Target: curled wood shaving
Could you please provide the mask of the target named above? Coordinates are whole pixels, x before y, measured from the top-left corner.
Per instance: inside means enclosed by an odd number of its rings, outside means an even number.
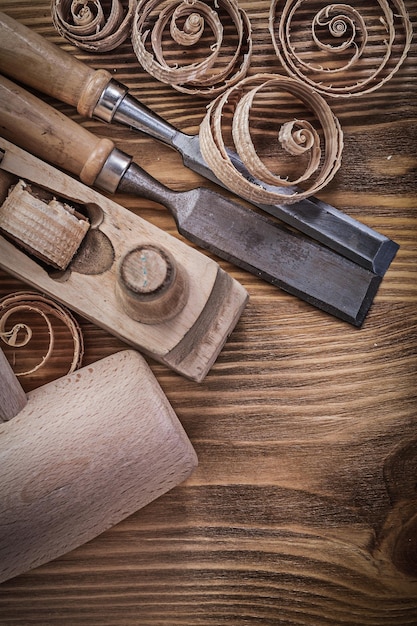
[[[70,312],[51,299],[34,292],[26,292],[22,291],[3,297],[0,301],[0,339],[6,344],[15,348],[21,348],[29,343],[33,335],[32,329],[25,323],[16,323],[9,329],[7,323],[12,315],[30,313],[41,317],[47,328],[49,340],[47,352],[36,366],[28,370],[14,373],[19,377],[27,376],[35,372],[45,365],[53,353],[54,343],[54,332],[50,317],[55,317],[65,324],[71,335],[73,342],[73,355],[68,373],[71,373],[80,367],[84,351],[83,337],[79,325]]]
[[[198,0],[168,0],[164,3],[157,0],[139,0],[134,18],[132,29],[132,45],[140,63],[147,72],[162,82],[169,84],[179,91],[212,98],[240,80],[246,75],[250,62],[252,47],[250,22],[245,12],[240,8],[235,0],[215,0],[211,2],[202,2]],[[235,32],[234,37],[225,36],[226,22],[230,22]],[[184,63],[188,55],[190,62]]]
[[[412,39],[412,28],[403,0],[372,0],[366,3],[359,0],[351,0],[347,3],[326,4],[318,0],[288,0],[284,2],[274,0],[271,4],[269,26],[277,56],[288,74],[305,82],[323,94],[335,97],[349,97],[371,92],[379,88],[393,76],[406,58]]]
[[[217,177],[230,189],[248,200],[267,204],[292,203],[314,194],[331,180],[340,166],[343,146],[343,135],[339,122],[323,98],[309,87],[297,80],[275,75],[260,74],[245,79],[212,102],[200,127],[200,146],[204,158]],[[250,130],[252,107],[256,100],[258,105],[258,127],[261,121],[261,135],[272,138],[264,152],[268,154],[274,153],[274,167],[277,161],[281,169],[289,159],[291,163],[295,157],[303,157],[302,164],[304,171],[292,179],[288,174],[273,173],[258,155]],[[315,124],[307,119],[292,117],[296,102],[300,104],[300,112],[305,112],[307,117],[313,115]],[[237,152],[246,169],[236,168],[230,151]],[[289,94],[291,102],[285,111],[285,94]],[[301,183],[308,189],[295,189],[294,185]],[[228,129],[230,118],[232,125],[231,138]],[[226,137],[232,140],[233,145],[226,145]],[[264,127],[269,115],[269,128]],[[285,114],[292,119],[285,120]]]
[[[103,3],[98,0],[51,0],[51,13],[54,26],[61,35],[73,44],[84,50],[95,52],[106,52],[114,49],[124,41],[130,34],[131,22],[136,4],[136,0],[131,0],[127,3],[119,0],[113,0],[109,3]]]

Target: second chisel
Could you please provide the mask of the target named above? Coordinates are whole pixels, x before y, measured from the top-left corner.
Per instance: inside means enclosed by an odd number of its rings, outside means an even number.
[[[86,185],[93,185],[112,193],[116,191],[139,195],[165,205],[174,215],[179,232],[193,242],[242,268],[327,312],[357,326],[361,326],[370,307],[381,280],[380,276],[363,268],[317,243],[294,234],[267,218],[208,189],[199,188],[184,192],[176,192],[164,186],[135,164],[130,156],[117,149],[109,139],[100,139],[55,109],[0,75],[0,103],[1,131],[4,137],[35,155],[78,176]]]

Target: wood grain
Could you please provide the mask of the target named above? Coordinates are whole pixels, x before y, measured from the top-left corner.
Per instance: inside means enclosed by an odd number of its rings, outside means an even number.
[[[417,623],[417,496],[416,487],[417,281],[416,153],[417,103],[416,43],[394,79],[373,94],[346,101],[330,101],[344,129],[345,145],[341,169],[320,197],[400,243],[400,250],[387,273],[363,327],[357,331],[223,261],[219,263],[248,289],[251,301],[208,376],[201,385],[182,379],[164,366],[148,360],[199,455],[199,468],[187,481],[93,541],[50,563],[0,586],[0,625],[143,626],[253,625],[276,626],[410,626]],[[133,94],[183,130],[195,133],[205,112],[206,101],[175,92],[146,75],[138,66],[128,40],[114,53],[86,55],[62,40],[52,28],[48,2],[23,3],[1,0],[0,8],[78,56],[94,68],[102,67],[132,88]],[[127,129],[84,119],[81,124],[100,136],[108,136],[162,182],[180,191],[204,181],[183,167],[179,156],[168,148]],[[267,32],[269,1],[239,1],[251,19],[255,50],[250,71],[281,72]],[[122,343],[81,319],[85,340],[85,364],[121,349]],[[116,201],[177,237],[174,222],[160,205],[132,197],[117,197]],[[21,286],[14,278],[1,274],[1,292],[6,293]],[[70,106],[47,100],[79,122],[81,118]],[[416,28],[417,8],[411,0],[405,2]]]

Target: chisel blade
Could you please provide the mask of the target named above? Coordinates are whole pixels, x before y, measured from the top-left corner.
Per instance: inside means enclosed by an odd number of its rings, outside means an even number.
[[[179,232],[186,238],[201,247],[318,308],[358,327],[362,325],[382,279],[379,275],[358,265],[325,247],[285,228],[268,218],[229,200],[205,188],[198,188],[186,192],[158,191],[159,200],[173,213]],[[131,194],[144,193],[143,171],[133,163],[125,173],[117,189],[121,192]],[[152,193],[153,199],[157,199],[156,193]]]

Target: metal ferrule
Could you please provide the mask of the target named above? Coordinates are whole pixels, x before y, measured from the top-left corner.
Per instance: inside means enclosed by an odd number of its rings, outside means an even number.
[[[101,95],[93,111],[93,116],[99,119],[110,123],[120,103],[123,99],[128,91],[127,87],[112,78]]]
[[[122,178],[132,161],[132,157],[121,151],[116,148],[114,148],[105,162],[104,165],[96,179],[94,184],[101,189],[110,193],[115,193]]]

